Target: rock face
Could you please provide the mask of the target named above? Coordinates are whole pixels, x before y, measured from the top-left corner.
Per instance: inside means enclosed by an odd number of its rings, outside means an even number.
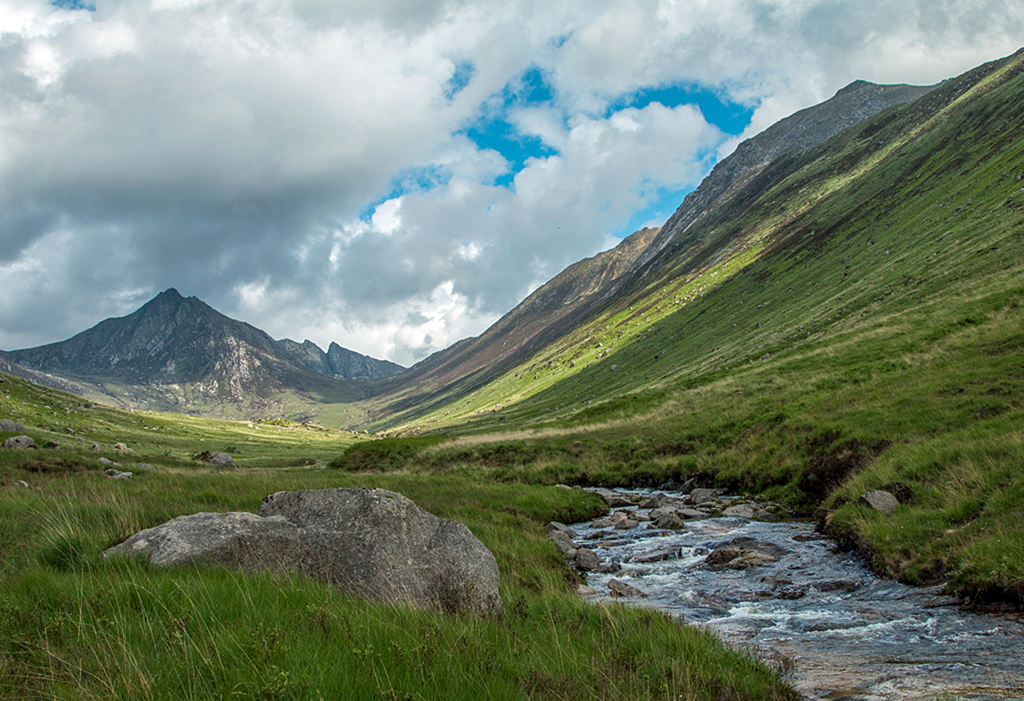
[[[434,516],[400,494],[378,489],[331,489],[314,491],[281,492],[266,496],[258,513],[199,514],[183,516],[137,534],[107,551],[105,555],[145,555],[154,565],[169,566],[196,564],[219,565],[251,572],[266,570],[297,570],[347,592],[390,603],[405,602],[417,607],[448,611],[499,612],[498,569],[492,553],[462,524]]]

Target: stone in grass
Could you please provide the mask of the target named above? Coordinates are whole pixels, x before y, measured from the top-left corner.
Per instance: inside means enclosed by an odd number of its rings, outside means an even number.
[[[10,437],[3,442],[3,448],[8,449],[38,449],[38,446],[32,438],[26,435],[20,435],[18,436]]]
[[[104,474],[113,479],[124,480],[131,479],[133,475],[131,472],[125,472],[117,470],[113,468],[110,468],[106,470],[105,469]]]
[[[899,501],[889,492],[881,490],[875,490],[863,494],[858,500],[858,504],[864,505],[874,510],[889,514],[893,513],[899,505]]]
[[[232,455],[224,452],[217,452],[210,458],[209,463],[210,465],[220,467],[235,467]]]
[[[462,524],[434,516],[400,494],[379,489],[329,489],[312,491],[280,492],[266,496],[258,513],[201,513],[177,518],[136,534],[103,555],[139,555],[159,566],[218,565],[249,572],[265,571],[298,571],[349,593],[388,603],[407,603],[417,608],[484,613],[500,612],[499,574],[494,555]]]
[[[22,424],[10,419],[0,419],[0,432],[9,432],[24,433],[27,429]]]
[[[115,443],[114,448],[116,451],[123,452],[135,452],[126,445],[126,444],[122,442],[117,442],[119,443]]]
[[[137,469],[150,472],[154,471],[153,465],[145,462],[141,462],[137,464]]]

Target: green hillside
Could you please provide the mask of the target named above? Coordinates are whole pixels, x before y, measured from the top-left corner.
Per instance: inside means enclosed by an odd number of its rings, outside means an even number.
[[[694,475],[727,488],[767,493],[808,514],[816,512],[830,532],[868,553],[879,571],[916,583],[950,577],[952,588],[971,601],[1024,600],[1024,535],[1018,510],[1024,487],[1021,408],[1024,359],[1021,303],[1024,299],[1024,57],[1021,53],[948,82],[909,106],[893,108],[799,158],[773,164],[724,205],[690,227],[589,320],[477,391],[421,414],[415,408],[381,420],[375,428],[390,435],[495,433],[437,445],[405,463],[420,470],[474,464],[501,471],[507,479],[613,484],[650,483]],[[873,515],[851,502],[862,491],[887,486],[903,494],[906,503],[891,519]]]

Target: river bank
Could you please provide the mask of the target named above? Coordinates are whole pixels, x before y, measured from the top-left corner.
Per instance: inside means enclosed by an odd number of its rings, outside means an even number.
[[[734,647],[749,649],[787,674],[797,691],[809,699],[855,698],[862,701],[949,696],[972,699],[1020,698],[1024,693],[1024,622],[1019,616],[971,614],[961,609],[954,598],[942,594],[941,586],[913,587],[875,576],[859,554],[840,550],[810,523],[779,520],[782,510],[769,503],[740,504],[736,499],[718,499],[701,492],[696,499],[642,492],[603,494],[612,505],[609,517],[571,526],[577,559],[590,563],[584,595],[596,601],[609,599],[659,609],[687,622],[708,628]],[[679,527],[668,528],[667,512],[689,516]]]

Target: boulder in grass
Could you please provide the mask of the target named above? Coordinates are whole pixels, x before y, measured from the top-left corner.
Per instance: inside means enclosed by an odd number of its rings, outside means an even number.
[[[27,429],[19,423],[10,419],[0,419],[0,432],[9,432],[24,433]]]
[[[434,516],[400,494],[379,489],[329,489],[323,490],[274,493],[265,498],[258,514],[245,513],[201,514],[179,517],[157,527],[143,531],[105,552],[105,556],[121,554],[145,556],[155,565],[219,565],[250,572],[266,570],[295,570],[350,593],[389,603],[408,603],[418,608],[485,613],[500,612],[499,575],[494,555],[462,524]]]
[[[38,446],[32,438],[26,435],[19,435],[6,439],[3,443],[3,448],[8,449],[38,449]]]
[[[216,452],[209,460],[209,464],[218,467],[235,467],[233,457],[229,453],[221,452]]]
[[[894,495],[887,491],[879,490],[875,490],[863,494],[858,500],[858,504],[864,505],[874,510],[889,514],[893,513],[899,505],[899,502]]]

